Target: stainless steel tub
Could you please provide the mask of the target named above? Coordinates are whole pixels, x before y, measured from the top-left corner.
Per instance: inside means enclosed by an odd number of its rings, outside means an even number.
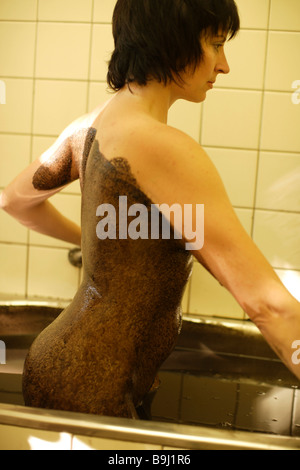
[[[75,413],[36,409],[24,407],[21,389],[21,376],[26,353],[36,335],[58,316],[65,305],[54,302],[0,301],[0,339],[6,344],[6,364],[0,366],[0,433],[2,425],[76,434],[85,436],[191,449],[300,449],[300,396],[299,383],[280,362],[268,346],[255,326],[249,321],[243,322],[217,319],[184,317],[182,332],[176,347],[159,372],[161,386],[155,395],[148,396],[140,412],[142,419],[136,421]]]

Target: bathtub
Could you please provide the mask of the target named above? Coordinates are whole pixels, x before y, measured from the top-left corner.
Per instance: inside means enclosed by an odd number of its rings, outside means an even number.
[[[60,302],[19,300],[0,301],[0,339],[5,345],[5,357],[2,350],[2,362],[7,362],[0,365],[0,449],[56,449],[163,450],[168,449],[247,450],[283,450],[300,449],[300,396],[299,383],[277,358],[251,321],[236,321],[203,317],[183,317],[183,326],[176,347],[159,371],[160,387],[156,393],[147,397],[140,421],[68,412],[30,408],[24,406],[21,388],[21,378],[25,356],[36,335],[55,319],[66,305]]]

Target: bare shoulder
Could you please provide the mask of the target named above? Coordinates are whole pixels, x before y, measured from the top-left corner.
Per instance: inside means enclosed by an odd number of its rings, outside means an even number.
[[[211,188],[224,190],[223,184],[217,170],[209,157],[200,144],[183,132],[177,129],[167,125],[153,122],[147,126],[141,126],[136,131],[136,136],[134,139],[134,151],[132,155],[132,166],[138,180],[151,198],[170,200],[170,195],[178,195],[183,200],[187,202],[192,196],[200,193],[199,187],[203,195],[211,192]]]
[[[48,168],[51,167],[51,171],[55,173],[60,170],[62,165],[69,168],[69,180],[72,181],[80,176],[80,171],[82,164],[82,160],[86,158],[88,154],[96,134],[96,130],[94,126],[97,119],[102,110],[106,106],[104,104],[81,116],[69,124],[61,133],[50,148],[47,149],[39,158],[40,163]]]

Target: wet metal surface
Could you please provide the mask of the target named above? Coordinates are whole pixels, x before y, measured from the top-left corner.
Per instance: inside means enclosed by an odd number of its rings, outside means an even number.
[[[250,322],[219,322],[207,319],[192,321],[185,319],[176,348],[160,369],[159,374],[161,384],[157,392],[147,397],[141,415],[146,420],[206,427],[210,428],[273,434],[281,436],[300,437],[300,394],[299,383],[280,362]],[[24,359],[28,348],[36,335],[51,321],[58,315],[61,309],[50,307],[27,308],[16,306],[0,306],[0,337],[7,345],[7,364],[0,366],[0,403],[23,405],[23,398],[21,392],[21,376]]]

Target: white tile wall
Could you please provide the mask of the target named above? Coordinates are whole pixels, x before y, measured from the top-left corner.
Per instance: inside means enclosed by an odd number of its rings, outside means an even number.
[[[262,92],[245,90],[222,90],[218,89],[209,95],[203,105],[204,109],[204,113],[202,131],[202,144],[208,146],[214,146],[249,149],[257,149],[258,145],[260,128],[260,122],[259,117],[261,113],[262,97]],[[230,127],[227,123],[230,122]]]
[[[230,198],[242,223],[293,293],[299,292],[300,272],[299,246],[300,230],[299,170],[300,166],[300,106],[293,97],[300,99],[300,85],[293,89],[292,84],[300,79],[300,0],[237,0],[241,18],[242,29],[237,38],[228,43],[226,47],[231,73],[220,78],[203,105],[179,102],[171,109],[169,123],[185,131],[204,146],[222,176]],[[30,161],[38,157],[73,119],[92,109],[109,96],[105,82],[107,62],[113,47],[110,23],[115,0],[0,0],[0,79],[5,82],[7,93],[6,105],[0,105],[0,190]],[[69,265],[67,259],[68,245],[28,231],[4,213],[0,213],[0,291],[10,294],[55,296],[70,299],[77,288],[80,278],[78,271]],[[186,313],[242,318],[244,314],[236,303],[197,262],[195,269],[182,303]],[[79,186],[75,183],[54,198],[53,203],[75,221],[79,221],[80,201]]]
[[[36,76],[40,78],[69,79],[88,80],[89,53],[91,24],[54,23],[50,22],[44,23],[38,23],[38,35],[36,57]]]
[[[300,251],[299,247],[300,221],[300,214],[274,211],[265,211],[257,210],[255,214],[254,235],[254,240],[258,246],[263,252],[271,264],[277,268],[282,268],[300,270]]]
[[[230,199],[231,203],[235,206],[246,207],[250,208],[253,207],[255,192],[255,183],[257,168],[258,152],[254,150],[249,150],[237,149],[205,147],[205,149],[218,169]]]
[[[286,151],[299,153],[300,149],[300,140],[299,136],[300,122],[300,105],[295,105],[292,101],[292,92],[288,93],[284,93],[266,92],[264,98],[264,103],[263,118],[261,130],[261,150],[274,150],[284,152]]]
[[[108,62],[114,47],[112,35],[111,30],[111,25],[107,24],[95,24],[93,27],[93,37],[91,53],[91,80],[102,81],[106,82],[107,68],[107,62]]]
[[[0,5],[0,19],[3,20],[25,21],[36,20],[36,16],[37,6],[38,0],[1,0]]]
[[[241,30],[239,33],[237,38],[228,42],[225,47],[225,50],[230,68],[230,74],[219,76],[218,81],[218,87],[225,87],[261,90],[263,86],[264,78],[264,70],[267,42],[267,31],[249,30]]]
[[[300,27],[300,4],[298,0],[284,0],[286,1],[278,0],[271,0],[270,25],[270,29],[283,30],[299,31]]]
[[[92,10],[93,0],[76,0],[78,1],[70,0],[38,0],[38,19],[41,21],[73,22],[90,22],[92,17]]]
[[[244,29],[268,29],[269,12],[270,0],[235,0],[238,7],[241,20],[241,27]]]
[[[298,212],[300,205],[300,154],[286,153],[261,152],[257,188],[257,198],[256,203],[259,208],[275,210],[291,211]]]
[[[66,432],[48,431],[2,424],[0,427],[0,433],[1,437],[0,444],[0,450],[71,450],[75,451],[82,450],[132,450],[148,450],[152,451],[157,450],[183,450],[181,449],[168,446],[164,447],[159,444],[151,444],[112,439],[74,435]]]
[[[31,141],[30,136],[26,135],[0,134],[0,145],[2,157],[4,154],[6,158],[1,157],[0,162],[0,186],[4,187],[8,181],[10,181],[30,163]]]
[[[86,110],[87,82],[81,81],[48,80],[37,80],[35,84],[35,96],[34,109],[33,130],[34,134],[51,135],[57,136],[71,122],[79,116],[84,114]],[[60,113],[58,110],[64,110]]]
[[[290,92],[294,81],[300,77],[300,63],[299,59],[300,41],[300,33],[292,32],[269,32],[268,49],[268,56],[266,74],[266,88],[269,90],[282,91],[286,91]]]
[[[32,76],[34,71],[35,33],[36,28],[35,23],[27,22],[7,22],[0,22],[0,52],[1,74],[5,76],[24,77]]]
[[[31,131],[32,108],[33,90],[33,79],[28,79],[10,78],[2,77],[6,86],[6,105],[1,105],[0,120],[0,125],[1,133],[23,134],[30,135]]]

